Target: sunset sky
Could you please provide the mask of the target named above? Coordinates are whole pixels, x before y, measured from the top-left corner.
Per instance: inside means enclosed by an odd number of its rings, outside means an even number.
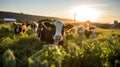
[[[82,6],[88,6],[92,8],[97,9],[100,13],[100,14],[95,21],[96,22],[100,22],[113,23],[114,20],[118,20],[120,23],[120,0],[0,0],[0,11],[7,11],[20,13],[23,12],[25,14],[30,14],[34,15],[47,16],[55,17],[64,18],[68,18],[72,19],[74,18],[70,15],[74,13],[71,13],[71,10],[74,10],[74,8]],[[87,16],[89,15],[85,15],[85,17]],[[79,21],[81,19],[80,17]],[[77,14],[76,15],[77,17]]]

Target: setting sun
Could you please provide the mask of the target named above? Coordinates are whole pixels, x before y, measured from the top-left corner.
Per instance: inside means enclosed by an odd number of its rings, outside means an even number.
[[[71,14],[72,18],[73,18],[75,14],[75,19],[78,21],[87,21],[87,20],[91,21],[95,21],[99,18],[101,14],[100,10],[97,9],[92,7],[86,6],[78,6],[80,7],[76,7],[71,10]]]

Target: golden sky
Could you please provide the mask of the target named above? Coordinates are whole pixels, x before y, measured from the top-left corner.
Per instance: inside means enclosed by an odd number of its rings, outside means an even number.
[[[22,12],[26,14],[30,14],[43,16],[47,16],[63,18],[68,18],[73,19],[74,12],[72,13],[71,12],[71,10],[73,10],[78,7],[76,15],[76,19],[80,21],[82,21],[82,19],[87,20],[91,20],[92,18],[92,21],[99,22],[113,23],[115,19],[116,20],[120,21],[120,7],[119,9],[120,4],[120,0],[0,0],[0,11],[7,11],[20,13]],[[79,7],[84,6],[91,7],[89,8],[82,8],[82,9]],[[101,13],[99,14],[97,15],[99,16],[96,16],[97,14],[95,13]],[[72,16],[71,18],[71,13],[72,15],[73,14]],[[84,18],[88,18],[86,19]]]

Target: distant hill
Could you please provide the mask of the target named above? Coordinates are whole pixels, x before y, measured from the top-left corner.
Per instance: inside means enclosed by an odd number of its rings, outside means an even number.
[[[3,18],[1,19],[6,18],[14,18],[18,21],[26,22],[27,21],[38,21],[42,19],[46,19],[47,18],[55,20],[53,19],[57,20],[56,19],[64,21],[66,23],[71,23],[72,25],[76,24],[74,25],[81,25],[85,23],[86,22],[82,22],[74,23],[74,20],[62,18],[53,17],[43,16],[30,15],[28,14],[20,13],[8,12],[0,11],[0,18]],[[96,23],[90,22],[91,24],[96,26],[100,28],[107,29],[120,29],[120,23],[116,24],[108,24],[100,23]]]
[[[3,18],[1,19],[6,18],[14,18],[18,21],[26,22],[27,21],[38,21],[38,20],[47,18],[52,19],[57,19],[62,20],[66,22],[72,22],[72,20],[68,19],[64,19],[55,17],[41,16],[32,15],[21,13],[8,12],[0,11],[0,18]]]
[[[104,23],[106,24],[102,23],[94,23],[94,25],[100,28],[107,29],[111,29],[111,27],[115,24],[110,24]]]
[[[39,16],[31,15],[20,13],[7,12],[0,11],[0,18],[16,18],[17,21],[36,21],[40,19],[41,17],[41,19],[46,17],[42,16]]]
[[[114,24],[111,28],[112,29],[120,29],[120,23],[116,23],[118,24]]]

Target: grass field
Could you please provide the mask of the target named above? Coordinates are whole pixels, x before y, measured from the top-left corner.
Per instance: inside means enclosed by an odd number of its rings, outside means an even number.
[[[55,47],[57,46],[53,44],[49,45],[47,45],[41,42],[37,39],[37,34],[31,32],[30,28],[27,29],[26,34],[21,33],[19,36],[15,36],[14,33],[14,28],[11,27],[11,24],[7,23],[9,24],[1,24],[0,27],[0,65],[4,66],[2,67],[8,67],[6,66],[13,67],[119,67],[120,65],[120,30],[101,29],[99,28],[96,29],[97,37],[95,38],[90,38],[80,37],[75,34],[75,32],[71,32],[65,34],[67,34],[66,39],[67,39],[64,45],[59,47]],[[74,29],[72,30],[74,31]]]

